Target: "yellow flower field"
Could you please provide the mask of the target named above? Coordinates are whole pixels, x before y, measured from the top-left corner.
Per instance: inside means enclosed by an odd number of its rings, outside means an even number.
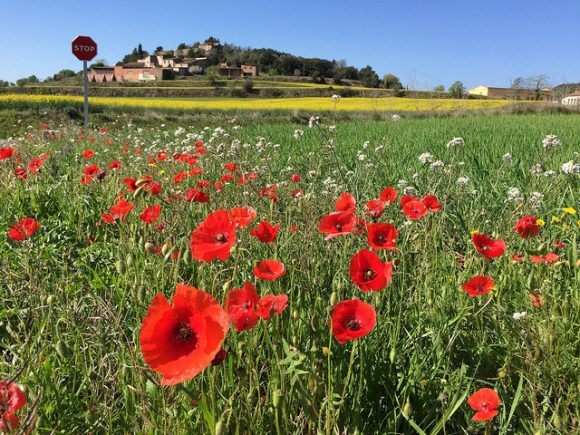
[[[318,112],[333,111],[364,111],[368,112],[383,111],[403,112],[408,111],[445,111],[504,108],[513,102],[506,100],[472,100],[391,98],[344,98],[336,102],[330,98],[322,97],[292,98],[263,98],[259,99],[241,98],[187,98],[93,97],[89,100],[91,105],[96,106],[154,109],[201,110],[214,110],[218,111],[239,110],[301,110]],[[34,103],[42,105],[56,105],[82,103],[84,97],[78,96],[50,95],[32,95],[8,94],[0,96],[0,104],[13,103]]]

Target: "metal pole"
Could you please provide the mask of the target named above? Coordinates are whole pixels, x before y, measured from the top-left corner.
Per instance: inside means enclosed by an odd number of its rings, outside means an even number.
[[[88,117],[88,78],[87,65],[87,61],[83,61],[83,65],[84,87],[84,128],[88,127],[89,118]]]

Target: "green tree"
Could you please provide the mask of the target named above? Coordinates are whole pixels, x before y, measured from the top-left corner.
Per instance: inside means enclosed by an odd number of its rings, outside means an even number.
[[[445,88],[444,85],[437,85],[433,90],[436,92],[445,92]]]
[[[16,81],[16,85],[20,87],[24,86],[28,84],[34,84],[39,83],[39,79],[34,75],[31,75],[31,76],[24,78],[19,79]]]
[[[182,50],[187,48],[187,45],[184,43],[180,43],[177,48],[178,50]]]
[[[461,99],[465,93],[466,89],[461,81],[456,81],[450,86],[448,90],[452,98]]]
[[[75,72],[69,69],[64,69],[53,75],[52,79],[56,81],[60,81],[66,78],[73,77],[77,76]],[[91,65],[91,67],[95,66],[97,65]]]
[[[386,74],[383,78],[383,87],[386,89],[391,89],[398,90],[403,88],[399,78],[393,74]]]
[[[369,65],[359,70],[359,79],[364,87],[374,88],[378,87],[379,83],[379,78],[378,74],[374,71],[370,65]]]

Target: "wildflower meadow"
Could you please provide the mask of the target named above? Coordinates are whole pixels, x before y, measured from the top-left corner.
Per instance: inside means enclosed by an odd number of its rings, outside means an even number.
[[[47,433],[270,433],[567,434],[579,431],[580,376],[578,338],[580,306],[578,239],[579,232],[580,122],[578,115],[486,115],[415,119],[395,115],[386,120],[338,120],[322,115],[268,123],[222,115],[189,125],[173,117],[137,121],[120,114],[86,127],[36,111],[14,117],[11,137],[0,144],[0,432]],[[348,101],[337,99],[324,104],[339,111]]]

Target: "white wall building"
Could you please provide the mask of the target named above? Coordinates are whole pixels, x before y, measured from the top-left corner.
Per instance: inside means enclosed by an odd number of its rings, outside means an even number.
[[[562,104],[565,105],[579,105],[580,107],[580,91],[577,91],[573,93],[562,99]]]

